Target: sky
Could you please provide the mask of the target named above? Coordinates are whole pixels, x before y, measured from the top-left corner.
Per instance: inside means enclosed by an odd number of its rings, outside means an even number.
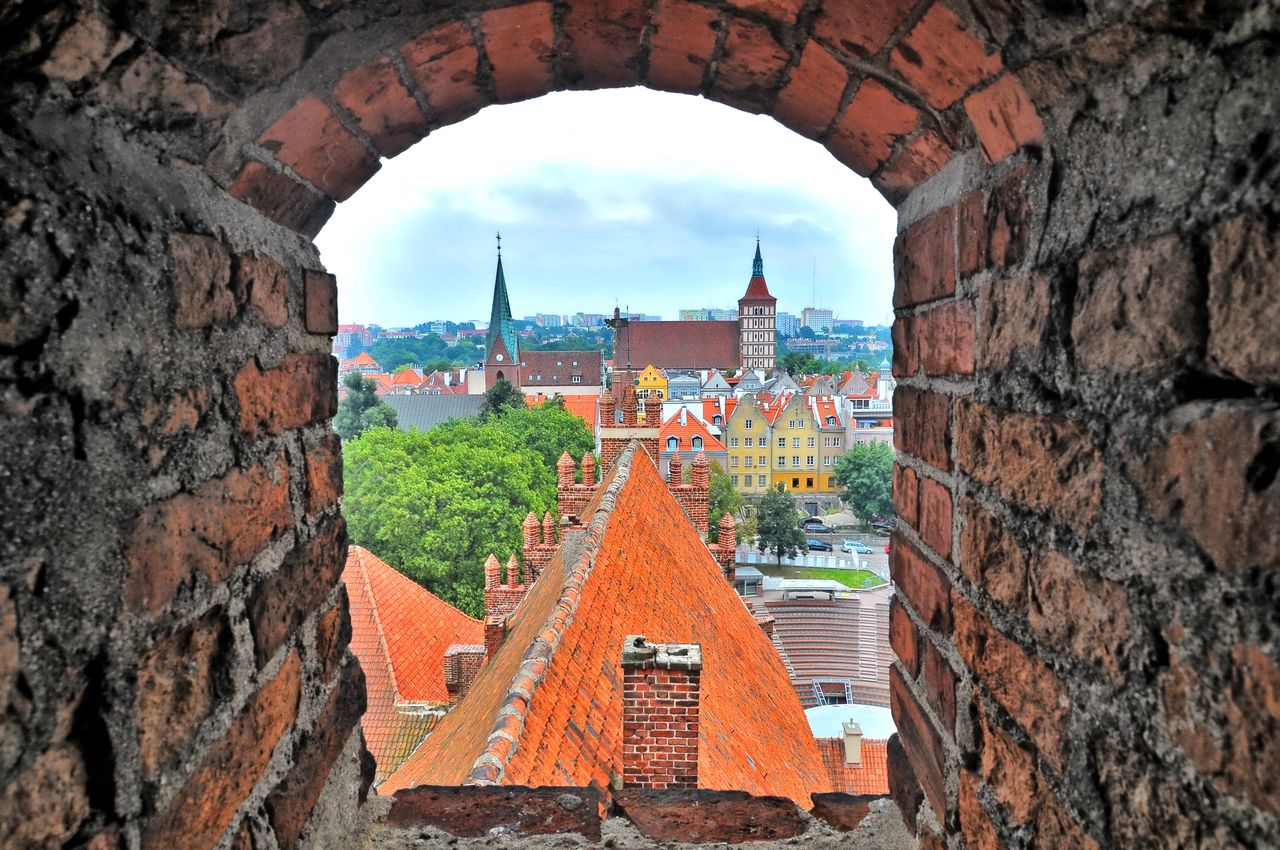
[[[825,149],[765,117],[748,114],[701,98],[635,89],[555,93],[513,105],[491,106],[460,123],[436,131],[394,160],[384,160],[380,171],[335,213],[317,239],[325,266],[338,277],[340,321],[408,327],[429,320],[488,320],[493,289],[497,232],[501,231],[503,264],[514,317],[538,313],[611,313],[614,307],[675,320],[681,308],[734,307],[747,286],[758,230],[766,279],[780,311],[796,314],[815,303],[845,318],[886,324],[891,310],[894,211],[869,183],[836,161]]]

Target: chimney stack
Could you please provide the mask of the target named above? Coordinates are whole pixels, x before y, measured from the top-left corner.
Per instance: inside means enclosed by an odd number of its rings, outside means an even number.
[[[678,451],[673,453],[669,460],[668,477],[668,482],[669,486],[674,487],[683,484],[683,462]]]
[[[484,623],[484,637],[485,641],[484,652],[485,662],[491,660],[499,650],[505,638],[506,626],[506,618],[499,616],[486,616]]]
[[[444,658],[444,675],[446,687],[452,703],[458,701],[467,693],[487,659],[487,654],[485,645],[461,644],[452,644],[447,649]]]
[[[656,390],[644,399],[644,406],[645,426],[653,428],[660,427],[661,423],[662,401]]]
[[[701,648],[698,644],[648,644],[644,636],[630,635],[624,639],[621,661],[623,672],[623,787],[662,789],[697,788],[698,782],[699,715]]]
[[[861,765],[861,749],[862,731],[859,723],[852,720],[842,723],[845,763],[849,765]]]
[[[596,471],[594,454],[589,451],[583,455],[582,462],[582,485],[591,486],[596,485]]]
[[[497,559],[491,555],[485,566],[486,577],[485,586],[485,616],[509,617],[515,612],[527,591],[529,584],[520,581],[520,568],[513,553],[506,564],[506,581],[499,581]]]

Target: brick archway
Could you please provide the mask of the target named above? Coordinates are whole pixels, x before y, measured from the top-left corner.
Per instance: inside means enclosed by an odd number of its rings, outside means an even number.
[[[0,700],[6,741],[0,837],[37,845],[89,839],[206,845],[273,832],[280,847],[334,833],[352,813],[359,776],[360,671],[346,653],[346,605],[336,577],[343,544],[338,450],[327,424],[334,411],[335,288],[310,242],[333,208],[377,170],[377,160],[480,108],[561,89],[647,84],[770,114],[869,178],[898,207],[894,347],[900,456],[894,487],[902,521],[894,541],[893,703],[905,751],[893,769],[901,808],[928,847],[941,835],[982,848],[1022,840],[1037,846],[1249,846],[1278,838],[1276,570],[1280,556],[1277,455],[1280,301],[1275,294],[1277,144],[1264,103],[1276,77],[1274,12],[1228,3],[1086,11],[1075,4],[807,0],[530,2],[469,7],[280,1],[197,13],[20,4],[1,14],[7,67],[0,189],[9,283],[0,315],[4,389],[7,550],[0,606]]]

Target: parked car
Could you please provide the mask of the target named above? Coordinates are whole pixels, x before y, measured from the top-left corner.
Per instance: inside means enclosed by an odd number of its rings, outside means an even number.
[[[860,541],[851,539],[847,539],[842,542],[841,551],[853,554],[871,554],[875,551],[871,547]]]
[[[833,529],[821,523],[802,525],[802,530],[809,534],[830,534],[835,533]]]
[[[824,521],[821,517],[813,516],[807,516],[800,520],[800,526],[805,527],[812,525],[823,525]]]
[[[832,545],[828,542],[815,539],[808,539],[807,542],[808,549],[811,551],[822,551],[829,552],[833,551]]]

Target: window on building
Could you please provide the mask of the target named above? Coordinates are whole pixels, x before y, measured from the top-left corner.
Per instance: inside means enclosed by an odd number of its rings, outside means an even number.
[[[582,380],[581,376],[574,375],[570,381],[575,384],[581,384]]]
[[[832,457],[830,456],[823,457],[824,463],[823,465],[828,467],[832,466]]]
[[[744,429],[753,429],[753,420],[747,418],[744,423]]]
[[[678,437],[672,436],[667,439],[667,451],[673,452],[678,450]]]
[[[730,437],[730,447],[735,448],[739,446],[739,438],[735,437]]]
[[[815,447],[816,443],[816,437],[809,437],[807,440],[807,447]]]
[[[717,414],[713,416],[713,424],[720,427],[723,423],[723,419],[721,415]]]
[[[812,455],[807,456],[806,465],[810,467],[815,466],[815,457]]]
[[[814,485],[814,480],[811,476],[806,479],[806,487],[811,489]]]
[[[786,456],[779,456],[778,461],[778,467],[786,467]]]
[[[833,447],[841,447],[841,437],[837,436],[833,438]]]
[[[792,464],[795,468],[800,466],[800,456],[792,456]]]
[[[738,464],[739,459],[735,456],[730,458],[730,464],[732,468],[738,467],[739,463]]]
[[[694,450],[701,450],[703,447],[703,439],[698,436],[694,436],[691,441],[693,451]]]
[[[753,458],[749,456],[745,458],[745,467],[753,467]]]
[[[766,486],[766,475],[758,475],[758,486],[762,487]]]
[[[766,456],[760,455],[758,461],[759,461],[758,465],[761,467],[767,466]]]
[[[778,448],[786,448],[786,437],[778,437]]]
[[[832,476],[828,476],[828,487],[834,488],[836,485],[836,479]]]
[[[791,485],[792,489],[799,489],[799,478],[793,478]]]
[[[557,360],[557,365],[558,367],[562,367],[563,365],[563,361],[561,360]]]
[[[750,437],[745,437],[745,447],[753,447],[754,443],[754,438]]]
[[[828,416],[826,419],[826,424],[829,426],[835,426],[837,423],[835,416]]]

